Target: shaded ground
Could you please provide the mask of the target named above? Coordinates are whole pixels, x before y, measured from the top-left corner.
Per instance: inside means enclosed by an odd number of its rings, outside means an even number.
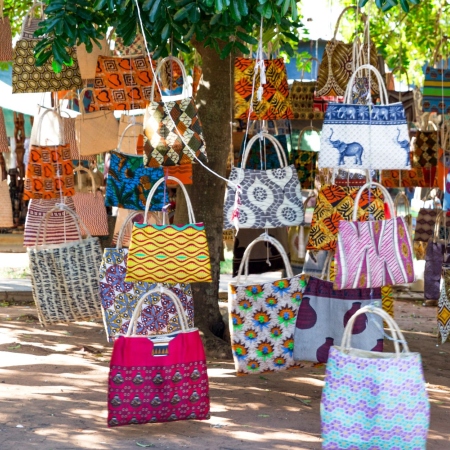
[[[106,428],[106,383],[111,346],[105,342],[102,324],[82,323],[55,326],[49,332],[42,329],[36,319],[34,308],[22,306],[0,307],[0,450],[33,449],[103,449],[114,450],[147,448],[164,449],[180,449],[184,448],[216,450],[259,449],[320,449],[320,417],[319,410],[324,367],[316,367],[307,362],[302,369],[261,376],[235,377],[232,361],[209,361],[210,391],[212,405],[210,421],[196,422],[192,421],[124,427],[112,429]],[[450,344],[436,346],[435,308],[423,308],[419,302],[397,301],[396,306],[396,319],[406,334],[411,350],[422,352],[431,403],[432,415],[428,450],[450,450],[450,429],[448,425],[450,410]]]

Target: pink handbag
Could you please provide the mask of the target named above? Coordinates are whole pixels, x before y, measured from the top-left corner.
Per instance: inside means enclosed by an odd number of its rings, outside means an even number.
[[[108,385],[108,427],[134,424],[155,423],[189,419],[202,420],[209,419],[210,401],[205,353],[199,332],[196,328],[188,328],[187,319],[180,301],[172,291],[161,286],[144,294],[137,304],[128,328],[127,335],[118,337],[114,342],[110,366]],[[158,336],[136,336],[137,319],[146,298],[156,293],[164,294],[171,298],[177,310],[182,331]]]
[[[389,193],[381,184],[373,182],[365,184],[358,193],[355,201],[355,205],[359,204],[363,191],[373,186],[377,186],[382,192],[390,210],[390,219],[361,222],[357,222],[357,208],[354,208],[353,218],[351,222],[339,221],[338,243],[335,258],[337,268],[336,270],[335,289],[371,288],[408,283],[414,282],[413,255],[412,245],[407,225],[403,217],[396,217],[394,204]]]

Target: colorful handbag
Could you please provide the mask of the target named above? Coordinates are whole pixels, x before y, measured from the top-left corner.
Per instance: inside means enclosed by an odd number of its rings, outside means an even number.
[[[319,155],[319,168],[331,168],[364,169],[372,170],[379,169],[410,169],[410,144],[408,128],[402,103],[388,104],[386,88],[378,71],[372,65],[362,65],[353,74],[344,97],[344,104],[330,103],[326,111],[321,138],[321,149]],[[351,105],[351,86],[359,72],[366,69],[373,72],[379,81],[381,88],[380,97],[381,105]]]
[[[43,245],[28,248],[33,296],[41,324],[45,327],[52,324],[64,322],[83,321],[100,318],[101,314],[99,291],[98,271],[101,261],[101,248],[98,239],[92,237],[73,210],[64,205],[59,205],[47,212],[39,227],[37,234],[37,242],[43,231]],[[75,221],[78,232],[78,241],[56,245],[47,245],[47,224],[52,213],[57,210],[65,211]],[[83,239],[80,226],[85,229],[87,238]]]
[[[376,304],[381,304],[381,289],[357,289],[333,290],[333,283],[316,278],[311,277],[306,285],[298,312],[294,337],[294,360],[299,361],[310,361],[322,363],[327,363],[330,349],[334,345],[340,345],[344,334],[344,330],[351,317],[364,306]],[[383,351],[383,327],[381,318],[369,321],[365,315],[360,315],[354,327],[352,343],[354,347],[363,350]]]
[[[440,336],[442,345],[448,340],[450,333],[450,265],[445,263],[442,267],[442,271],[443,281],[440,295],[438,303],[437,323],[438,327],[438,337]]]
[[[12,35],[11,26],[9,17],[4,17],[3,12],[4,4],[4,0],[0,0],[0,5],[0,61],[4,62],[13,60]]]
[[[187,192],[183,184],[174,177],[169,177],[172,181],[177,182],[184,192],[186,200],[190,223],[183,225],[166,225],[164,220],[162,225],[141,224],[135,223],[133,227],[128,259],[126,281],[143,281],[177,283],[212,282],[210,260],[207,237],[203,223],[196,223],[191,203]],[[157,189],[165,180],[161,179],[154,184],[148,196],[145,211],[146,218],[153,197]]]
[[[132,424],[168,422],[179,420],[205,420],[210,418],[209,413],[210,407],[208,378],[205,353],[199,331],[189,327],[180,300],[172,291],[162,287],[145,293],[137,303],[126,336],[122,336],[115,340],[112,352],[108,382],[108,427]],[[156,294],[164,295],[171,299],[178,315],[181,331],[152,337],[136,335],[137,322],[146,298]]]
[[[204,163],[207,163],[206,147],[201,124],[195,104],[189,93],[190,88],[183,63],[177,58],[171,56],[161,60],[157,67],[152,85],[152,91],[150,102],[145,111],[144,124],[144,132],[148,140],[144,146],[146,166],[151,167],[190,164],[197,159]],[[160,100],[154,100],[155,90],[155,82],[166,61],[175,61],[181,69],[183,77],[183,89],[181,94],[173,95],[163,95]]]
[[[424,112],[434,112],[437,114],[450,114],[450,100],[446,100],[450,97],[450,69],[446,68],[442,68],[440,69],[432,67],[428,65],[425,70],[425,77],[423,91],[422,108]],[[446,63],[440,62],[441,66]]]
[[[102,193],[97,190],[94,176],[90,170],[80,166],[76,167],[73,172],[86,172],[90,177],[92,184],[92,192],[75,192],[73,199],[76,212],[92,236],[109,236],[108,223],[108,217]]]
[[[381,191],[389,207],[390,218],[385,220],[370,220],[363,222],[357,221],[357,209],[354,209],[352,221],[343,221],[339,222],[338,244],[336,250],[335,260],[337,265],[335,284],[336,289],[374,288],[383,286],[410,283],[414,282],[413,255],[412,244],[407,225],[403,217],[396,217],[393,201],[386,189],[378,183],[369,182],[361,188],[355,200],[357,206],[363,193],[372,186],[377,186]]]
[[[433,204],[434,209],[426,208],[424,207],[420,209],[417,216],[415,229],[414,236],[414,243],[419,241],[427,243],[433,236],[437,217],[440,211],[439,207],[440,207],[439,203],[434,198]],[[427,200],[428,199],[424,199],[424,205]]]
[[[74,221],[67,217],[66,211],[55,208],[57,204],[63,203],[68,208],[75,212],[75,205],[72,197],[63,197],[62,200],[58,198],[47,200],[37,200],[31,199],[28,205],[27,214],[24,229],[24,247],[30,247],[44,244],[36,240],[40,223],[42,222],[47,212],[52,211],[47,225],[46,238],[46,244],[59,244],[79,240],[79,233]]]
[[[115,118],[113,111],[102,110],[91,112],[86,114],[85,106],[82,100],[86,91],[92,91],[92,88],[84,88],[80,94],[79,98],[80,112],[82,113],[75,118],[76,137],[79,151],[83,155],[94,155],[115,149],[117,145],[117,139],[119,126],[118,122]]]
[[[144,167],[143,156],[125,154],[118,151],[111,151],[110,165],[106,182],[106,189],[105,206],[118,206],[122,208],[136,210],[144,210],[148,194],[152,188],[159,180],[164,179],[164,172],[162,167],[156,168]],[[160,211],[168,202],[168,198],[165,185],[159,187],[152,200],[151,211]]]
[[[147,292],[157,287],[156,283],[138,282],[125,282],[126,268],[128,253],[128,248],[122,248],[122,240],[128,225],[137,218],[141,216],[141,212],[131,212],[123,224],[117,242],[116,248],[105,248],[100,269],[100,293],[103,315],[107,338],[111,342],[120,335],[127,333],[132,315],[141,296]],[[155,292],[146,298],[140,313],[136,319],[136,334],[143,335],[162,334],[175,332],[181,330],[179,319],[174,305],[170,297]],[[191,285],[179,283],[174,285],[163,285],[178,297],[183,306],[183,311],[186,315],[190,329],[194,326],[194,309]]]
[[[235,109],[235,118],[247,120],[262,120],[293,119],[294,117],[289,98],[289,91],[286,68],[283,58],[271,60],[262,60],[248,59],[241,57],[235,59],[234,73]],[[258,98],[257,92],[262,90],[261,98]],[[258,69],[255,74],[255,65]],[[261,82],[261,78],[266,81]],[[264,68],[260,67],[264,64]],[[264,77],[260,76],[264,73]]]
[[[388,99],[389,103],[393,103],[402,102],[405,112],[405,116],[408,124],[416,122],[416,110],[414,102],[414,94],[413,90],[401,91],[394,91],[394,85],[392,89],[388,88]],[[407,86],[410,86],[408,71],[404,68],[400,67],[396,67],[391,71],[392,76],[395,72],[405,73],[406,75]]]
[[[314,81],[303,81],[303,70],[302,73],[302,81],[294,81],[290,89],[289,99],[291,104],[291,108],[293,113],[294,119],[301,120],[313,120],[314,116],[313,107],[316,82]],[[317,58],[311,58],[311,60],[315,60],[318,62]]]
[[[239,228],[273,228],[298,225],[304,221],[304,215],[301,188],[294,165],[288,165],[282,146],[272,135],[262,132],[251,139],[248,143],[242,158],[241,168],[233,167],[229,179],[225,201],[224,212],[224,229],[236,228],[232,218],[236,213],[236,187],[240,186],[239,194],[238,215]],[[254,170],[245,168],[248,157],[253,145],[258,139],[271,141],[277,152],[280,168],[269,170]]]
[[[430,409],[423,372],[420,354],[410,352],[402,332],[392,318],[379,308],[368,306],[360,309],[351,317],[346,326],[341,346],[334,346],[330,348],[321,403],[321,418],[323,445],[324,450],[348,449],[392,448],[425,449],[426,445],[430,414]],[[395,353],[383,353],[356,349],[351,347],[351,340],[362,317],[369,314],[379,315],[386,322],[391,331],[394,341]],[[400,353],[400,341],[404,351]]]
[[[306,249],[309,250],[335,250],[337,243],[337,234],[340,221],[350,221],[354,210],[355,199],[359,191],[359,187],[352,187],[340,186],[333,184],[323,184],[319,192],[317,202],[313,214],[310,232]],[[370,192],[364,192],[361,201],[357,208],[358,220],[365,221],[371,216],[376,220],[384,219],[384,198],[380,189],[372,188]]]
[[[289,259],[282,245],[275,239],[267,235],[261,235],[247,247],[239,269],[237,279],[229,284],[228,292],[229,318],[231,341],[234,361],[237,375],[278,371],[296,367],[293,357],[295,321],[298,309],[302,301],[302,294],[306,284],[303,275],[294,276],[290,264]],[[269,242],[275,246],[282,256],[287,274],[287,278],[277,280],[273,282],[264,282],[251,283],[247,278],[248,274],[247,263],[253,246],[260,241]],[[245,266],[245,280],[241,282],[241,276]]]
[[[145,55],[140,55],[136,56],[117,57],[111,56],[98,56],[97,66],[94,84],[94,92],[95,100],[101,109],[114,110],[122,110],[143,109],[151,98],[153,74],[156,64],[152,60],[153,70],[150,66],[149,58]]]
[[[438,161],[439,145],[439,141],[438,132],[436,131],[417,131],[415,138],[413,138],[413,159],[412,164],[414,168],[422,169],[427,187],[428,186],[435,186]]]

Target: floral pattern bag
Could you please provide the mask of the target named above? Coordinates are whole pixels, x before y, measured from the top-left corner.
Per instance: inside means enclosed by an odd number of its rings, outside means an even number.
[[[275,239],[267,235],[262,235],[251,243],[246,250],[240,266],[237,278],[228,285],[231,342],[237,375],[278,371],[296,367],[293,356],[294,350],[294,334],[297,312],[302,300],[302,294],[306,284],[303,275],[294,276],[288,257],[282,245]],[[287,278],[269,282],[252,283],[247,280],[248,274],[247,264],[253,246],[259,241],[270,242],[279,251],[283,258],[287,274]],[[245,280],[241,283],[241,276],[245,267]]]

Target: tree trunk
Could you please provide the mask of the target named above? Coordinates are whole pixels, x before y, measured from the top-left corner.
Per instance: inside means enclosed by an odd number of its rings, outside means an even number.
[[[197,222],[204,222],[207,234],[211,263],[213,283],[194,283],[192,286],[194,298],[195,324],[203,333],[204,343],[208,355],[223,358],[232,358],[230,343],[224,341],[223,337],[228,334],[218,306],[218,293],[219,287],[220,265],[223,243],[222,235],[223,227],[223,208],[226,183],[199,164],[193,164],[193,185],[187,186]],[[203,79],[196,98],[200,119],[202,123],[208,159],[207,167],[225,178],[226,165],[231,143],[230,124],[232,115],[230,95],[231,91],[230,72],[230,59],[220,60],[219,55],[212,49],[198,45],[198,50],[202,57]],[[183,194],[178,188],[177,197],[177,208],[175,223],[187,223],[186,203],[180,198]]]

